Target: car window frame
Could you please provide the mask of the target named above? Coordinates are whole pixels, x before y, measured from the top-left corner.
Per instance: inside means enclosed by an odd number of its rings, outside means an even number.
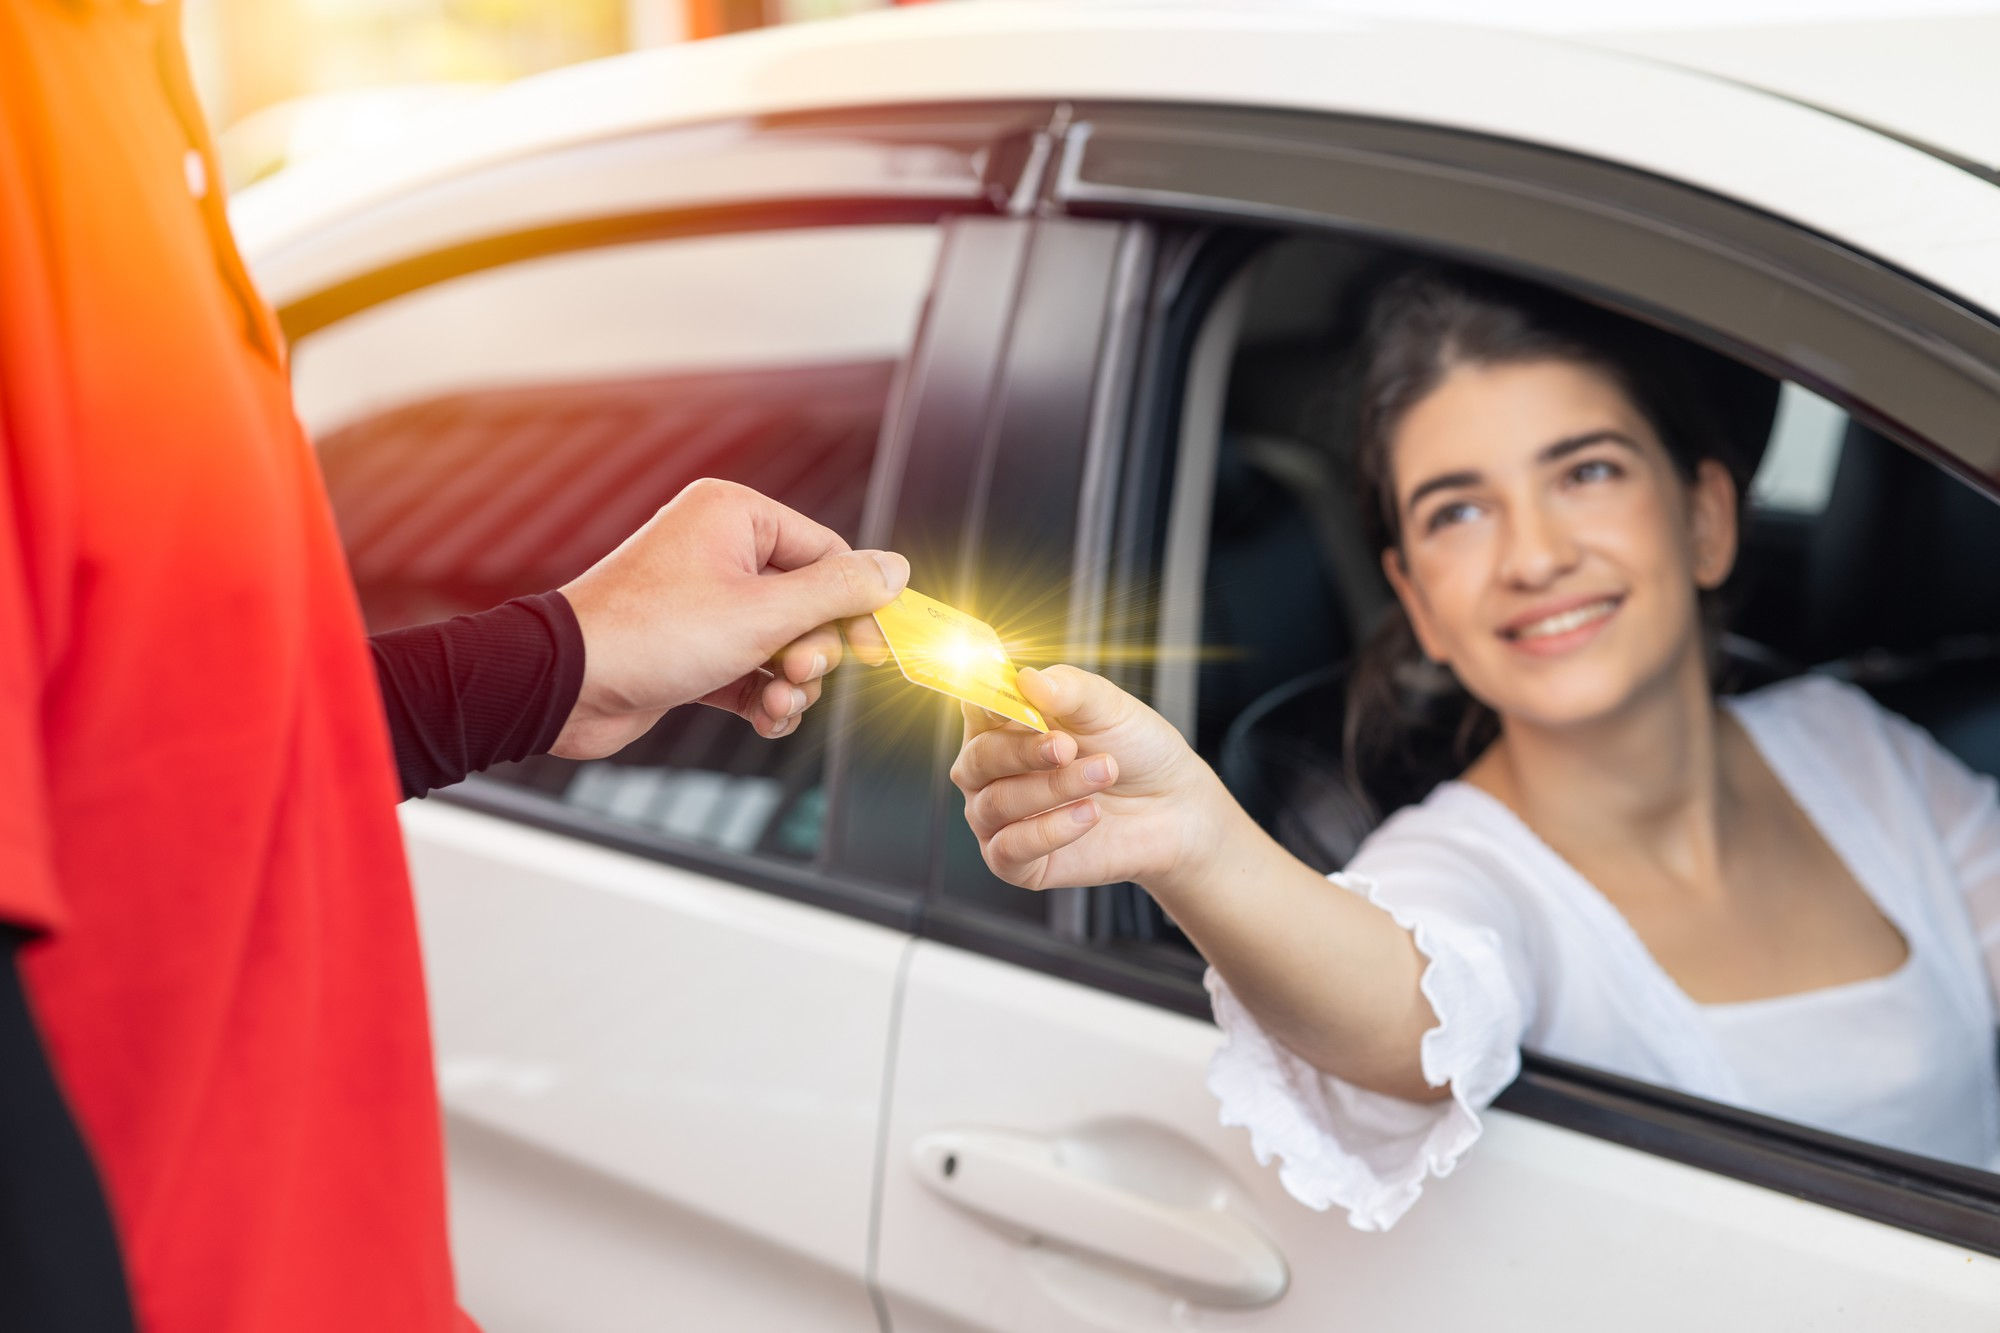
[[[958,220],[1001,217],[1024,202],[1015,196],[1021,179],[1041,180],[1050,142],[1039,128],[1050,114],[1042,103],[952,108],[945,117],[976,171],[973,188],[924,189],[893,171],[873,177],[859,170],[837,196],[758,195],[753,173],[747,198],[577,218],[510,229],[480,223],[473,233],[436,249],[407,253],[379,248],[374,262],[291,293],[275,310],[289,340],[299,339],[389,300],[457,277],[553,255],[641,242],[838,226],[929,224],[947,230]],[[927,883],[886,878],[846,864],[837,847],[867,845],[866,831],[848,827],[835,845],[831,811],[843,808],[849,757],[838,710],[824,770],[829,794],[829,827],[813,860],[797,863],[678,840],[549,799],[543,794],[477,774],[424,798],[478,811],[907,932],[917,929]],[[912,344],[892,387],[864,501],[863,529],[901,489],[907,452],[897,435],[911,420],[949,418],[938,428],[963,433],[979,429],[979,419],[965,420],[966,404],[917,402],[924,384],[909,373],[930,338],[934,312],[953,295],[940,289],[949,267],[941,252]],[[894,111],[782,117],[732,126],[725,143],[740,144],[773,134],[925,136],[926,109],[899,108]],[[474,193],[514,188],[522,171],[547,172],[562,149],[527,160],[486,165],[429,188]],[[360,213],[342,224],[371,228],[395,222],[398,200]],[[645,138],[701,136],[714,127],[678,127]],[[833,704],[839,710],[843,694],[836,676]]]
[[[1079,215],[1153,216],[1235,226],[1325,229],[1450,256],[1568,288],[1803,386],[1994,497],[2000,498],[2000,432],[1990,427],[2000,403],[2000,315],[1800,223],[1632,168],[1468,131],[1328,114],[1109,104],[1076,106],[1051,172],[1047,206]],[[1782,310],[1743,297],[1745,278],[1763,278],[1765,291],[1794,302]],[[1834,356],[1822,348],[1863,338],[1871,355]],[[1896,382],[1898,372],[1917,376],[1921,390]]]
[[[1151,229],[1097,220],[1025,217],[1007,219],[1005,264],[1014,285],[1003,323],[966,338],[951,354],[962,380],[980,381],[981,426],[969,443],[918,429],[911,467],[954,477],[953,483],[899,495],[894,519],[865,535],[904,552],[927,571],[924,591],[993,619],[1003,633],[1021,626],[1008,618],[1009,593],[1026,593],[1041,631],[1057,626],[1069,644],[1097,635],[1102,575],[1079,563],[1077,532],[1107,524],[1113,511],[1105,454],[1092,441],[1123,436],[1126,382],[1137,353],[1131,309],[1142,297],[1151,265]],[[962,798],[947,776],[961,736],[960,714],[954,705],[935,709],[935,729],[903,743],[910,801],[922,801],[931,835],[921,935],[951,940],[1010,939],[1023,943],[1048,936],[1079,938],[1087,909],[1084,890],[1057,890],[1040,896],[1032,924],[968,900],[955,890],[947,839],[966,837]],[[1043,587],[1060,590],[1060,599],[1043,600]],[[1042,577],[1022,578],[1029,565]]]
[[[1047,211],[1148,221],[1162,229],[1161,254],[1182,256],[1157,272],[1132,388],[1127,440],[1094,442],[1124,452],[1105,472],[1119,498],[1117,523],[1079,530],[1078,566],[1095,560],[1111,570],[1109,597],[1128,604],[1158,569],[1175,463],[1166,445],[1177,433],[1178,383],[1162,362],[1192,341],[1189,311],[1228,278],[1205,275],[1199,255],[1219,232],[1324,230],[1440,253],[1563,287],[1639,316],[1809,389],[1988,496],[2000,498],[2000,437],[1978,434],[1976,420],[2000,420],[2000,321],[1912,276],[1796,224],[1624,167],[1464,132],[1332,116],[1206,108],[1078,106],[1041,204]],[[1937,356],[1936,374],[1916,377],[1931,389],[1947,384],[1962,427],[1942,443],[1916,430],[1927,389],[1891,386],[1878,363],[1855,370],[1800,355],[1813,341],[1774,349],[1770,333],[1733,318],[1710,325],[1682,300],[1636,299],[1596,271],[1577,273],[1568,253],[1578,243],[1577,228],[1552,228],[1537,245],[1496,246],[1477,235],[1476,210],[1445,210],[1412,236],[1401,217],[1371,218],[1353,196],[1333,216],[1197,190],[1202,167],[1246,151],[1262,135],[1299,160],[1326,160],[1374,181],[1469,182],[1510,199],[1523,215],[1582,220],[1586,232],[1634,226],[1650,246],[1685,247],[1720,269],[1748,269],[1793,285],[1833,283],[1850,338],[1857,328],[1886,339],[1904,356]],[[1521,1074],[1495,1107],[1987,1254],[2000,1255],[2000,1176],[1872,1146],[1530,1052]],[[1205,1020],[1211,1016],[1199,968],[1164,948],[1107,950],[996,921],[952,939],[964,947]],[[1133,132],[1130,142],[1203,150],[1178,162],[1169,150],[1136,165],[1134,186],[1093,181],[1084,164],[1106,118]],[[1137,665],[1112,673],[1149,698],[1149,672]],[[1125,642],[1144,648],[1158,627],[1140,625]],[[1359,140],[1332,152],[1322,138]],[[1618,208],[1591,193],[1600,184]]]
[[[841,713],[836,712],[823,769],[830,814],[818,848],[811,859],[796,861],[679,839],[551,798],[546,794],[479,773],[423,798],[499,816],[651,860],[904,931],[913,930],[922,912],[923,884],[856,872],[843,864],[834,840],[832,810],[847,783],[846,750],[839,742]],[[564,247],[546,232],[527,237],[519,250],[482,247],[479,267],[461,272],[445,263],[427,269],[424,283],[392,291],[389,282],[376,289],[384,301],[472,272],[609,245],[826,228],[825,212],[784,207],[732,210],[728,216],[670,217],[628,227],[563,229],[579,244]],[[945,269],[942,253],[934,265],[915,336],[893,380],[867,482],[863,514],[878,490],[898,486],[901,457],[885,447],[910,387],[907,368],[925,341],[930,310],[939,298],[937,284]],[[847,209],[838,225],[943,225],[951,216],[895,209]],[[855,845],[852,831],[840,845]],[[830,684],[838,697],[839,673]],[[379,301],[348,312],[357,315]]]
[[[1044,103],[866,108],[677,124],[610,135],[476,163],[308,224],[304,232],[272,242],[254,268],[288,338],[296,339],[386,299],[449,278],[550,253],[680,235],[782,226],[866,224],[1008,211],[1023,179],[1041,180],[1053,142],[1043,129],[1055,113]]]

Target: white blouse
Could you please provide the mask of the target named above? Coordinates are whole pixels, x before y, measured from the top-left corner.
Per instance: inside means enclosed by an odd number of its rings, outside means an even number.
[[[1423,1104],[1365,1090],[1320,1072],[1267,1035],[1212,968],[1206,981],[1225,1040],[1208,1071],[1224,1124],[1246,1126],[1260,1162],[1281,1158],[1280,1181],[1312,1208],[1342,1207],[1361,1230],[1387,1229],[1415,1202],[1427,1175],[1445,1175],[1480,1134],[1480,1113],[1518,1073],[1521,1047],[1866,1140],[1985,1167],[2000,1153],[2000,1075],[1995,1062],[1996,986],[2000,980],[2000,804],[1993,779],[1974,774],[1915,725],[1880,708],[1860,689],[1822,677],[1802,677],[1727,702],[1773,772],[1909,946],[1909,960],[1888,977],[1741,1004],[1699,1005],[1661,969],[1618,910],[1499,801],[1465,782],[1448,782],[1380,827],[1332,882],[1385,908],[1429,959],[1420,985],[1440,1021],[1421,1038],[1421,1067],[1431,1086],[1451,1085],[1451,1098]]]
[[[1994,1061],[1965,1058],[1962,1033],[1954,1021],[1949,973],[1913,953],[1903,965],[1887,976],[1795,994],[1743,1002],[1701,1006],[1710,1031],[1742,1085],[1741,1105],[1797,1123],[1894,1148],[1990,1169],[1996,1147],[1987,1116],[1995,1088]]]

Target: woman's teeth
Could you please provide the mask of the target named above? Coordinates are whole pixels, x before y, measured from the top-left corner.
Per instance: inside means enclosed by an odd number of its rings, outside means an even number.
[[[1560,613],[1532,623],[1516,631],[1514,638],[1523,639],[1550,637],[1569,632],[1609,615],[1618,603],[1616,598],[1607,598]]]

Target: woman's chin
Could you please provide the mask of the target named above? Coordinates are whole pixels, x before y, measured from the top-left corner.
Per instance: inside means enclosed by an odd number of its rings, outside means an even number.
[[[1517,681],[1490,699],[1489,705],[1508,722],[1553,731],[1588,728],[1611,719],[1629,710],[1643,691],[1644,674],[1613,668],[1611,664],[1574,664],[1570,670],[1546,673],[1543,678],[1530,683]]]

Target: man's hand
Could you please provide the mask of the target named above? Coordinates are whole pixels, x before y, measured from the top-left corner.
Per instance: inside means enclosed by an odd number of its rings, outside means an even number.
[[[837,534],[768,498],[737,484],[704,478],[688,486],[608,556],[561,589],[576,614],[586,646],[585,675],[575,708],[551,752],[566,758],[597,758],[613,753],[648,730],[667,709],[697,701],[738,713],[766,737],[786,736],[821,692],[823,677],[842,659],[841,621],[850,621],[849,638],[864,660],[881,661],[886,650],[868,614],[900,594],[908,579],[908,562],[892,552],[853,552]]]

